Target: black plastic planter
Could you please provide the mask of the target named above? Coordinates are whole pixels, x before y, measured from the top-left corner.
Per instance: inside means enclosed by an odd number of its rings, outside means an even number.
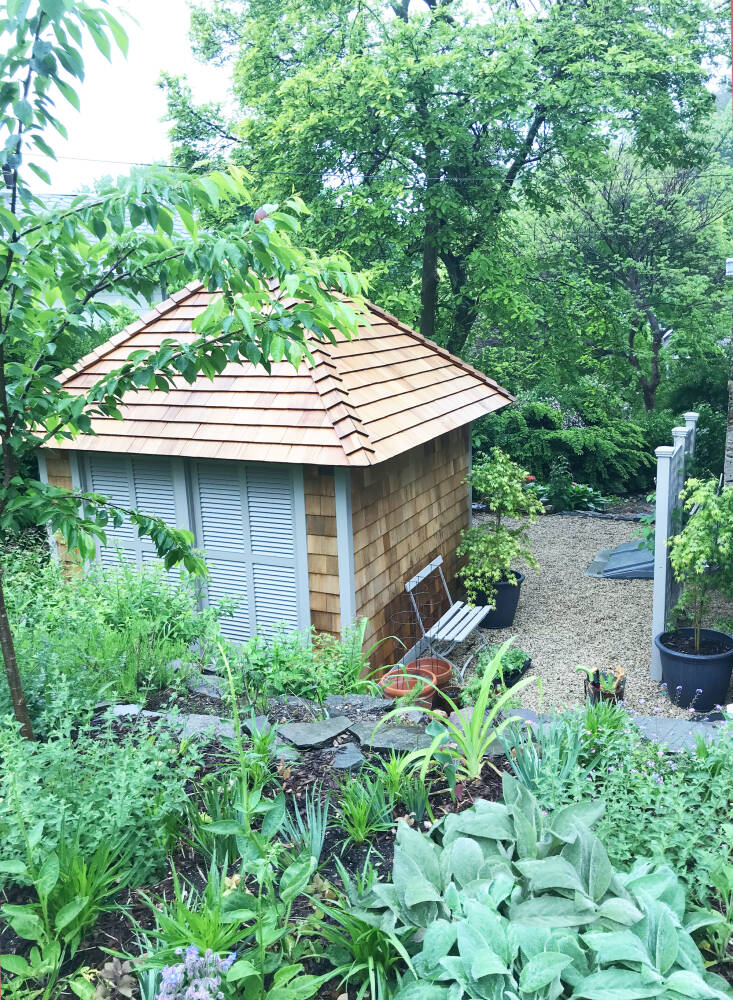
[[[498,629],[509,627],[513,623],[519,601],[521,585],[525,578],[520,572],[512,571],[516,581],[512,580],[501,581],[496,586],[495,608],[481,621],[481,627]],[[485,593],[477,593],[476,605],[483,605],[492,603]]]
[[[695,631],[691,628],[681,628],[671,632],[662,633],[653,639],[660,654],[663,681],[667,684],[669,699],[682,708],[693,706],[696,711],[705,712],[724,702],[730,683],[733,666],[733,636],[710,629],[701,629],[701,639],[718,641],[727,647],[724,651],[708,655],[680,652],[670,648],[665,644],[674,636],[691,636]],[[695,694],[700,689],[701,694]]]

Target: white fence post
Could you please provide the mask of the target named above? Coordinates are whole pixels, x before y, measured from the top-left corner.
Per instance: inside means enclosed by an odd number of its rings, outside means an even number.
[[[664,630],[666,615],[666,590],[668,563],[667,540],[669,536],[671,516],[670,505],[670,469],[675,450],[673,446],[660,446],[655,451],[657,462],[654,569],[652,627],[652,638]],[[651,679],[657,681],[661,681],[661,663],[658,650],[652,641],[651,668]]]
[[[680,494],[685,482],[685,462],[694,454],[696,429],[698,413],[690,412],[684,415],[686,427],[675,427],[672,431],[674,446],[663,446],[656,449],[657,464],[652,628],[652,639],[665,630],[668,613],[677,600],[679,588],[674,578],[669,561],[668,539],[673,532],[675,511],[681,507]],[[652,640],[650,675],[654,681],[661,681],[662,677],[659,654]]]
[[[688,442],[688,453],[691,457],[694,453],[696,444],[696,430],[699,417],[699,413],[692,411],[683,413],[686,428],[689,433]]]

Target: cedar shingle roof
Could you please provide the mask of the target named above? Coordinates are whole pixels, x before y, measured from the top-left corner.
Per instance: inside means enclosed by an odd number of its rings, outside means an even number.
[[[170,392],[143,390],[125,395],[121,420],[106,418],[93,420],[94,434],[54,443],[50,447],[89,451],[342,466],[365,466],[377,464],[506,405],[514,398],[489,378],[376,307],[369,305],[357,339],[350,341],[338,334],[337,344],[312,344],[315,366],[303,362],[297,371],[287,362],[272,364],[272,375],[248,363],[229,364],[213,381],[201,375],[192,385],[177,377]],[[61,381],[69,391],[83,390],[122,364],[133,350],[158,348],[164,338],[192,341],[191,321],[209,304],[212,295],[194,282],[80,360],[74,369],[63,373]]]

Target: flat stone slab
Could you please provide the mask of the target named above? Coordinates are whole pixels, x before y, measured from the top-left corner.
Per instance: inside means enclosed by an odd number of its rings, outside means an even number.
[[[654,717],[638,716],[632,719],[645,738],[653,742],[666,745],[672,750],[687,750],[694,751],[696,747],[696,738],[703,738],[707,744],[719,738],[721,728],[713,723],[705,723],[665,717]]]
[[[221,736],[230,739],[234,738],[234,727],[232,723],[216,716],[190,714],[181,717],[183,724],[183,730],[186,737],[205,735]]]
[[[219,676],[212,674],[204,674],[199,681],[191,681],[188,686],[192,693],[210,698],[219,701],[223,700],[226,689],[225,684]]]
[[[138,715],[142,712],[142,706],[134,704],[118,704],[111,707],[111,714],[117,718],[134,717]]]
[[[360,769],[364,761],[363,756],[355,743],[349,742],[341,745],[337,750],[337,752],[332,762],[332,767],[337,770],[350,771]]]
[[[260,715],[253,718],[251,717],[241,720],[242,729],[246,730],[251,735],[255,732],[262,734],[269,732],[273,728],[277,728],[277,724],[271,724],[266,715]]]
[[[232,723],[217,716],[202,714],[179,714],[161,713],[144,710],[140,714],[145,717],[153,719],[158,719],[168,724],[182,729],[185,737],[204,736],[222,737],[232,739],[234,735],[234,727]]]
[[[415,726],[381,726],[374,732],[375,726],[369,722],[351,724],[348,729],[357,739],[362,746],[366,746],[378,751],[394,749],[400,751],[409,751],[428,747],[432,741],[423,728]]]
[[[287,723],[279,727],[280,735],[286,740],[302,750],[317,749],[323,747],[349,728],[351,724],[349,719],[344,716],[337,716],[316,722],[304,723]]]
[[[353,694],[345,696],[331,695],[326,698],[323,703],[324,708],[330,713],[336,713],[347,716],[351,711],[359,714],[382,713],[394,707],[394,701],[390,699],[385,699],[363,694]]]

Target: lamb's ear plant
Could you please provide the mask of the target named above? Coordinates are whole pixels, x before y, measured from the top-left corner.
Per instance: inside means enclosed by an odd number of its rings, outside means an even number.
[[[511,716],[499,722],[501,710],[516,698],[520,691],[536,680],[541,692],[541,683],[537,677],[524,678],[495,699],[494,680],[500,671],[502,658],[512,642],[511,637],[499,649],[485,670],[473,710],[462,710],[444,691],[442,697],[458,720],[454,721],[432,709],[422,710],[432,721],[426,731],[433,737],[429,748],[413,751],[408,757],[411,762],[420,762],[420,777],[425,782],[428,771],[435,763],[448,764],[458,778],[470,781],[480,778],[489,751],[511,720]],[[375,729],[400,713],[398,709],[383,716]],[[498,774],[498,769],[489,762]]]
[[[506,772],[503,777],[503,802],[478,801],[470,809],[444,817],[425,835],[401,822],[398,826],[391,883],[376,883],[354,904],[353,911],[362,919],[399,936],[409,954],[418,980],[403,985],[395,1000],[448,1000],[452,997],[511,998],[515,1000],[601,1000],[662,997],[679,1000],[729,1000],[731,994],[723,978],[709,973],[691,935],[701,917],[687,912],[683,887],[669,866],[638,862],[628,872],[614,871],[603,844],[590,828],[603,815],[603,803],[585,800],[545,814],[528,791]]]

